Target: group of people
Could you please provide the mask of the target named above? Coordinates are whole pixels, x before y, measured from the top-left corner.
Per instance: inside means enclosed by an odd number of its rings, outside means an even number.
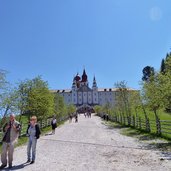
[[[86,112],[84,113],[85,119],[86,117],[91,118],[91,111]]]
[[[9,121],[4,125],[3,130],[2,147],[1,159],[2,165],[1,163],[0,169],[2,169],[6,167],[8,162],[8,167],[11,168],[12,168],[13,156],[14,150],[14,146],[18,139],[21,129],[21,125],[17,120],[16,122],[15,116],[14,114],[10,114]],[[27,159],[26,163],[28,163],[32,164],[35,162],[36,154],[36,145],[41,133],[39,125],[37,122],[37,118],[36,116],[32,116],[30,119],[26,132],[27,138],[28,136],[27,151]],[[57,126],[57,121],[55,116],[54,116],[51,122],[52,130],[52,134],[55,134],[55,130]],[[7,157],[8,155],[8,159],[7,161]]]
[[[72,113],[74,114],[69,114],[69,123],[73,122],[72,121],[73,116],[75,119],[75,123],[79,122],[78,121],[78,113]]]
[[[13,156],[14,150],[14,146],[18,139],[20,131],[21,131],[21,125],[17,120],[16,122],[15,115],[13,114],[11,114],[9,118],[9,122],[8,122],[4,125],[3,130],[2,147],[1,159],[2,165],[1,163],[0,169],[2,169],[6,167],[8,162],[9,169],[10,168],[12,168]],[[30,119],[26,132],[27,137],[28,135],[27,152],[27,163],[33,164],[35,161],[36,153],[36,149],[37,139],[39,139],[41,133],[40,130],[39,126],[37,123],[37,118],[36,116],[32,116]],[[7,157],[8,155],[8,159],[7,161]]]
[[[107,121],[109,120],[109,115],[104,113],[103,115],[103,119]]]

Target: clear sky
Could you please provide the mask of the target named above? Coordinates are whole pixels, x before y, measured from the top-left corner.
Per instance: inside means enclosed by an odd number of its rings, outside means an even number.
[[[98,87],[114,87],[114,83],[125,80],[128,86],[134,88],[139,88],[139,82],[142,77],[142,69],[148,65],[152,66],[158,70],[162,59],[166,56],[166,53],[171,51],[171,0],[78,0],[0,0],[0,68],[9,71],[7,78],[10,82],[15,83],[21,80],[34,78],[36,76],[41,75],[44,80],[48,81],[50,88],[55,89],[71,88],[73,77],[78,71],[81,76],[84,66],[88,75],[90,85],[92,85],[93,77],[95,74]]]

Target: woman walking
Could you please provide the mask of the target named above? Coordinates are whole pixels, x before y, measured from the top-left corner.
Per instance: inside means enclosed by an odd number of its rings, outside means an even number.
[[[28,140],[27,151],[27,163],[33,164],[35,161],[36,153],[36,149],[37,139],[39,139],[41,133],[40,130],[39,125],[37,123],[37,118],[36,116],[32,116],[30,120],[30,122],[27,129]],[[31,154],[31,149],[32,151],[32,157]]]
[[[54,116],[51,122],[52,130],[52,134],[55,134],[55,130],[57,126],[57,121],[55,116]]]

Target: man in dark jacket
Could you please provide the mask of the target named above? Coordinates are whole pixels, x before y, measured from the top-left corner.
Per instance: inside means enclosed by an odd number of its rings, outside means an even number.
[[[6,167],[7,165],[7,155],[8,153],[8,158],[9,168],[12,168],[13,156],[14,149],[14,145],[17,141],[19,134],[19,133],[21,129],[21,125],[15,120],[15,116],[16,115],[12,114],[10,116],[9,122],[5,124],[5,126],[3,128],[4,135],[3,136],[2,143],[3,141],[2,150],[1,158],[2,166],[1,164],[0,169],[2,169]]]

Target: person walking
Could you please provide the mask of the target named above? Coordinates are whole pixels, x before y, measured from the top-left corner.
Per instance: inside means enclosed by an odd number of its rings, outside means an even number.
[[[14,114],[10,114],[9,121],[9,122],[4,125],[3,130],[4,136],[3,134],[2,143],[3,141],[2,148],[1,158],[2,166],[1,164],[0,169],[2,169],[6,167],[7,165],[7,153],[8,155],[8,160],[9,168],[12,168],[13,156],[14,150],[14,146],[17,141],[19,135],[20,129],[21,131],[21,126],[19,122],[15,120],[15,116]]]
[[[72,114],[69,114],[69,123],[72,123]]]
[[[75,113],[75,123],[79,122],[78,121],[78,115],[79,114]]]
[[[55,134],[55,130],[57,127],[57,121],[55,116],[54,116],[51,122],[52,130],[52,134]]]
[[[27,160],[26,164],[27,163],[33,164],[35,162],[36,154],[36,149],[37,139],[39,139],[41,133],[40,130],[39,125],[37,123],[37,118],[36,116],[32,116],[30,120],[30,122],[27,129],[27,133],[26,131],[28,137],[27,152]],[[32,157],[31,154],[31,149],[32,151]]]

